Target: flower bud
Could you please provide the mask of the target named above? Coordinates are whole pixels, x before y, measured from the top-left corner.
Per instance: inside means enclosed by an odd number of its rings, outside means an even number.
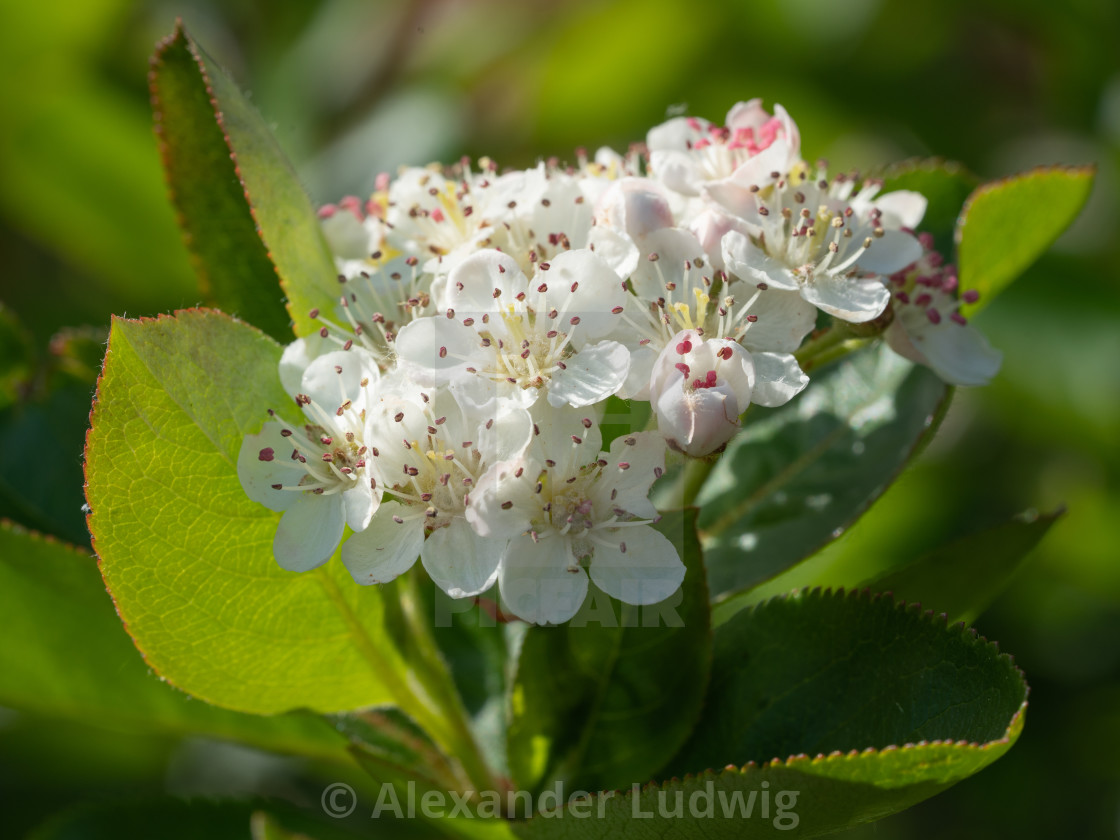
[[[706,455],[723,447],[739,429],[741,414],[749,405],[755,378],[754,366],[750,354],[737,343],[726,339],[704,340],[696,330],[686,330],[677,334],[659,355],[651,375],[650,390],[651,403],[658,419],[659,430],[671,446],[695,457]]]
[[[659,183],[648,178],[626,177],[613,183],[600,197],[596,205],[594,215],[596,224],[611,228],[625,233],[632,238],[636,239],[663,228],[673,227],[674,221],[667,195]]]

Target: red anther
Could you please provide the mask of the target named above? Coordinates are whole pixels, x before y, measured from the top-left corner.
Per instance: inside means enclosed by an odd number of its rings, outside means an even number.
[[[270,446],[265,448],[261,449],[258,456],[260,461],[274,461],[274,450]]]

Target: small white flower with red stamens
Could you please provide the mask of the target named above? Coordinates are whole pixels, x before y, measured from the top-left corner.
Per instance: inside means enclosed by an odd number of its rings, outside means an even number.
[[[797,127],[781,105],[776,105],[773,117],[762,108],[760,98],[736,104],[727,114],[725,126],[718,126],[696,117],[677,117],[652,129],[647,135],[650,169],[655,177],[671,189],[686,196],[698,196],[705,190],[726,182],[751,185],[772,171],[786,171],[800,160],[800,139]]]
[[[657,359],[651,378],[650,400],[658,420],[658,429],[671,446],[692,456],[707,455],[723,447],[740,429],[740,416],[750,404],[756,377],[755,366],[750,353],[737,343],[726,339],[705,339],[694,329],[678,333]]]
[[[658,515],[648,498],[650,486],[663,473],[665,444],[657,433],[644,432],[617,438],[607,452],[601,452],[601,435],[594,419],[570,408],[544,412],[537,418],[534,437],[525,457],[508,462],[487,475],[473,494],[466,515],[479,532],[510,538],[501,558],[498,582],[507,609],[528,622],[556,624],[569,620],[577,612],[588,592],[588,576],[607,594],[631,604],[656,604],[676,591],[684,577],[684,567],[672,543],[649,525]]]
[[[368,422],[370,406],[375,402],[379,378],[378,367],[367,353],[357,350],[328,352],[311,362],[301,378],[299,390],[293,394],[307,421],[302,427],[277,419],[267,422],[260,432],[246,437],[240,449],[237,466],[239,479],[248,497],[274,511],[283,511],[274,542],[274,556],[281,567],[291,571],[306,571],[322,564],[336,551],[346,525],[356,532],[367,527],[381,500],[381,490],[371,468],[372,446]]]
[[[742,279],[723,270],[713,270],[711,259],[691,232],[677,228],[664,228],[641,238],[640,245],[649,252],[630,279],[635,295],[628,301],[622,317],[631,330],[631,372],[621,395],[635,399],[649,399],[650,378],[657,357],[679,343],[678,333],[689,329],[706,339],[727,339],[738,343],[752,354],[757,379],[753,382],[752,401],[769,407],[783,404],[804,388],[808,381],[791,354],[814,325],[817,310],[793,292],[768,289],[753,278]]]
[[[803,167],[781,176],[774,184],[761,188],[755,185],[752,206],[741,215],[753,233],[749,236],[731,230],[723,239],[723,257],[728,270],[743,278],[752,277],[770,288],[798,292],[805,300],[838,319],[861,324],[880,316],[891,298],[881,280],[920,258],[923,249],[912,235],[898,228],[898,215],[882,211],[871,199],[877,184],[852,197],[854,181],[840,176],[830,183],[821,172],[814,181]],[[906,218],[921,214],[908,206]]]
[[[480,594],[494,583],[505,540],[477,535],[464,518],[467,499],[490,466],[522,455],[533,431],[528,411],[505,401],[495,404],[491,416],[459,402],[445,389],[420,389],[397,372],[389,377],[390,383],[372,414],[371,427],[378,443],[373,459],[380,486],[392,498],[381,505],[368,528],[350,538],[343,546],[342,560],[358,584],[386,583],[409,569],[419,557],[432,580],[454,599]]]
[[[480,407],[495,398],[515,398],[528,407],[544,392],[551,405],[589,406],[617,393],[629,371],[629,351],[609,336],[618,328],[627,294],[618,275],[591,250],[564,251],[548,262],[540,262],[531,282],[509,255],[488,249],[468,257],[449,275],[446,315],[416,320],[400,331],[395,344],[399,360],[423,384],[445,383]]]
[[[984,336],[971,325],[959,310],[960,303],[974,303],[979,297],[973,289],[958,297],[958,283],[955,267],[945,264],[940,254],[933,250],[933,239],[928,233],[918,237],[927,251],[920,260],[891,276],[888,286],[892,293],[893,320],[885,334],[889,347],[907,359],[928,366],[949,384],[970,386],[987,384],[1000,368],[1003,353],[991,347]]]

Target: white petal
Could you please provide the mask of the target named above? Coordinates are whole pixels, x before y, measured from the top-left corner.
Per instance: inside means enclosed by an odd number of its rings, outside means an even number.
[[[532,418],[527,410],[511,401],[499,399],[494,404],[492,418],[482,421],[471,439],[481,456],[483,463],[490,464],[522,456],[532,437]]]
[[[574,408],[566,405],[535,413],[535,435],[529,454],[539,463],[549,459],[555,463],[555,467],[550,467],[551,474],[565,477],[574,475],[583,466],[595,461],[602,447],[602,435],[596,419],[596,413],[585,408]],[[590,426],[585,425],[585,421],[590,421]]]
[[[512,302],[519,295],[528,291],[528,282],[515,260],[507,254],[491,249],[479,251],[464,259],[449,275],[447,298],[460,319],[467,316],[480,317],[482,313],[496,311],[498,306]],[[494,298],[494,290],[500,290],[499,298]]]
[[[764,282],[773,289],[792,291],[798,290],[799,286],[784,263],[771,257],[752,243],[748,237],[738,231],[727,232],[722,241],[723,259],[728,271],[747,282]]]
[[[460,598],[478,595],[490,588],[497,579],[500,557],[506,546],[506,540],[483,538],[474,533],[463,519],[455,519],[448,527],[435,530],[424,543],[421,553],[422,562],[433,582],[452,598]]]
[[[640,253],[632,240],[624,234],[606,227],[597,226],[592,228],[588,235],[588,245],[600,259],[602,259],[619,278],[627,278],[635,271],[640,259]]]
[[[621,436],[612,442],[606,466],[602,468],[601,478],[593,490],[598,507],[602,510],[620,509],[636,517],[652,519],[659,514],[648,498],[651,486],[664,469],[666,448],[664,438],[658,432],[641,432]]]
[[[346,524],[355,532],[361,532],[368,526],[379,505],[380,499],[380,493],[372,490],[367,479],[363,478],[359,479],[358,486],[342,492],[342,499]]]
[[[758,129],[772,117],[763,107],[761,98],[753,98],[745,102],[741,101],[732,106],[727,113],[725,123],[732,131],[743,128]]]
[[[576,331],[581,340],[601,338],[619,325],[619,316],[613,311],[622,306],[627,294],[622,285],[622,279],[589,248],[561,252],[550,260],[549,271],[536,274],[535,281],[545,282],[549,290],[543,295],[549,305],[559,311],[557,329],[566,332]]]
[[[649,169],[653,176],[667,187],[685,195],[698,195],[702,182],[696,171],[692,158],[688,152],[675,150],[651,150],[649,157]]]
[[[357,583],[365,585],[389,582],[409,570],[418,558],[424,538],[422,518],[414,516],[399,523],[393,517],[402,518],[410,512],[408,507],[392,501],[382,505],[366,530],[351,536],[343,546],[342,561]]]
[[[370,355],[364,351],[353,349],[349,351],[337,350],[320,356],[312,361],[302,377],[301,390],[326,411],[332,412],[348,400],[356,401],[363,390],[362,381],[366,381],[368,387],[377,383],[380,377],[378,370]]]
[[[576,614],[585,599],[588,587],[588,579],[585,571],[579,566],[565,537],[553,536],[535,542],[528,534],[512,540],[503,556],[499,580],[501,597],[508,611],[529,622],[539,624],[558,624],[566,621]]]
[[[289,571],[301,572],[311,570],[325,563],[337,548],[343,534],[344,522],[341,500],[336,496],[319,495],[312,493],[300,493],[296,502],[281,516],[273,544],[273,553],[279,565]]]
[[[954,385],[973,386],[986,385],[998,372],[1002,362],[1002,352],[992,347],[983,335],[970,325],[961,325],[947,319],[936,325],[930,323],[923,312],[908,313],[899,328],[895,328],[896,321],[886,335],[893,350],[897,342],[895,329],[905,328],[912,346],[920,355],[919,361],[924,362],[946,382]]]
[[[309,336],[295,340],[285,347],[279,365],[279,373],[282,385],[287,393],[294,398],[301,390],[301,384],[303,375],[312,360],[322,354],[324,346],[331,346],[317,332]]]
[[[890,292],[878,277],[852,277],[823,274],[816,277],[802,287],[802,294],[805,299],[827,313],[846,321],[860,323],[872,320],[882,313],[890,299]]]
[[[757,352],[752,354],[756,376],[755,385],[751,395],[751,402],[768,407],[782,406],[803,390],[809,382],[809,378],[801,369],[793,355],[783,353]]]
[[[530,526],[530,515],[534,510],[522,503],[531,498],[533,488],[524,458],[494,463],[475,482],[469,494],[464,517],[478,536],[508,539],[526,532]]]
[[[650,345],[646,344],[630,350],[630,365],[626,380],[618,393],[621,398],[648,401],[651,373],[660,352]]]
[[[300,496],[299,492],[276,489],[272,485],[295,486],[307,473],[299,462],[291,460],[292,442],[281,434],[283,427],[279,422],[272,421],[265,424],[260,433],[246,436],[239,451],[237,466],[238,477],[244,490],[250,499],[274,511],[285,510],[296,502]]]
[[[604,592],[626,603],[640,605],[658,603],[676,592],[684,578],[685,568],[674,546],[664,535],[648,526],[636,526],[595,532],[597,536],[609,540],[611,545],[596,544],[589,571],[591,578]]]
[[[587,347],[565,360],[566,368],[553,374],[548,393],[548,400],[551,405],[559,407],[566,404],[575,407],[591,406],[605,399],[619,390],[625,382],[629,371],[630,353],[621,343],[613,341],[603,341]]]
[[[873,237],[870,245],[855,263],[864,271],[881,275],[890,275],[913,263],[923,256],[923,248],[915,237],[902,231],[888,230],[880,237]]]
[[[479,363],[479,355],[488,351],[482,351],[480,337],[476,331],[457,320],[439,316],[418,319],[404,326],[395,338],[394,347],[404,367],[422,385],[429,386],[444,384],[453,379],[467,376],[466,368]]]
[[[739,341],[751,352],[764,351],[791,353],[799,348],[804,337],[814,329],[818,310],[797,292],[770,289],[759,293],[755,301],[742,315],[747,316],[753,315],[758,319],[749,325]],[[755,290],[749,287],[743,288],[736,284],[730,288],[736,297],[736,313],[738,317],[740,307],[752,298]]]
[[[710,123],[706,120],[681,116],[672,118],[648,131],[646,141],[647,148],[652,151],[668,150],[687,151],[691,140],[700,134],[708,130]],[[694,124],[700,125],[699,130],[692,128]]]
[[[921,193],[907,190],[899,190],[875,198],[873,203],[883,214],[882,221],[886,227],[904,227],[912,229],[917,228],[925,214],[928,206],[928,201]]]

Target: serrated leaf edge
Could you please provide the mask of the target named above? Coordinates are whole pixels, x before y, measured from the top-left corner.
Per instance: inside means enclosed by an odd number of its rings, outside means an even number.
[[[257,210],[244,179],[235,149],[225,124],[225,119],[204,61],[193,38],[188,34],[181,17],[176,19],[175,28],[171,34],[157,42],[156,48],[149,61],[148,82],[154,116],[154,131],[156,135],[170,199],[201,285],[206,285],[206,272],[199,269],[203,262],[191,247],[192,237],[185,223],[185,217],[175,201],[174,187],[170,182],[167,165],[169,147],[165,140],[157,71],[165,52],[180,39],[196,64],[212,109],[215,121],[220,130],[250,215],[266,256],[276,275],[279,287],[286,295],[287,289],[285,280],[273,256],[257,215]],[[290,319],[294,319],[289,300],[285,297],[285,305]],[[203,294],[208,293],[208,288],[202,288]]]
[[[161,681],[186,695],[209,703],[209,701],[187,691],[168,678],[156,667],[129,628],[129,624],[106,577],[101,556],[97,549],[97,538],[90,524],[95,512],[88,496],[90,439],[94,424],[94,416],[100,404],[103,379],[111,348],[107,339],[106,350],[98,376],[89,416],[89,423],[84,440],[82,466],[83,472],[83,494],[86,500],[86,522],[97,567],[118,618],[146,665]],[[119,323],[133,324],[156,323],[166,320],[177,320],[181,314],[215,315],[230,322],[247,327],[266,339],[275,343],[273,339],[257,327],[223,311],[209,307],[188,307],[168,313],[131,318],[115,315],[111,316],[110,337],[114,326]]]
[[[909,742],[902,744],[817,754],[812,756],[802,753],[781,758],[777,757],[762,763],[750,761],[742,765],[729,764],[721,768],[711,768],[662,780],[651,780],[638,787],[632,786],[625,790],[600,791],[591,795],[590,800],[606,795],[626,798],[694,780],[716,779],[727,774],[741,775],[782,767],[796,769],[803,764],[816,765],[893,752],[912,752],[940,747],[954,747],[967,750],[987,751],[1008,745],[1016,739],[1022,728],[1028,704],[1029,685],[1011,655],[1000,651],[997,642],[987,640],[974,629],[966,627],[964,622],[957,622],[950,626],[946,614],[922,609],[921,603],[896,600],[891,592],[877,593],[867,589],[851,589],[826,587],[808,587],[778,595],[744,608],[743,612],[759,612],[778,602],[831,598],[835,600],[861,600],[872,603],[885,598],[890,600],[896,609],[916,615],[923,621],[936,625],[940,623],[946,632],[956,631],[961,638],[970,643],[986,647],[996,654],[996,659],[1006,661],[1020,678],[1024,689],[1024,699],[1010,720],[1002,737],[982,743],[964,740],[937,739],[930,741]],[[555,813],[561,813],[569,806],[566,802]]]

